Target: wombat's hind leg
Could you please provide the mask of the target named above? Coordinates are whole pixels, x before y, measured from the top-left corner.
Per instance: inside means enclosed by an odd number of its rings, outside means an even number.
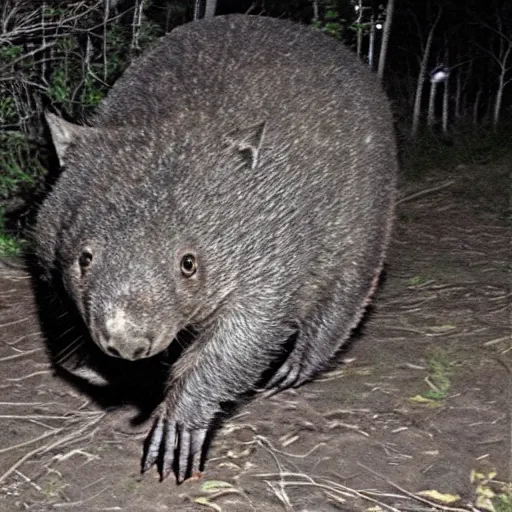
[[[354,294],[360,298],[347,304],[348,293],[346,283],[339,283],[329,300],[318,305],[309,319],[300,329],[294,348],[281,366],[265,385],[268,396],[288,388],[298,387],[313,377],[327,366],[330,360],[349,337],[352,329],[356,327],[364,311],[364,305],[366,297],[364,293]]]
[[[298,387],[313,377],[326,366],[332,356],[348,335],[347,330],[342,330],[339,324],[340,329],[332,328],[330,329],[320,321],[315,322],[303,328],[299,335],[295,346],[287,358],[265,386],[268,391],[266,395],[269,396],[286,389]]]

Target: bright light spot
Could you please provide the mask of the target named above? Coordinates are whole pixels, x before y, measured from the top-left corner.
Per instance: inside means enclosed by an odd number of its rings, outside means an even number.
[[[445,81],[449,78],[450,69],[443,66],[439,66],[433,70],[430,74],[430,79],[431,83],[440,83]]]
[[[377,23],[376,25],[376,29],[379,30],[381,30],[383,28],[383,24],[381,23]]]
[[[355,5],[354,8],[354,9],[356,12],[359,11],[360,7],[359,5]]]

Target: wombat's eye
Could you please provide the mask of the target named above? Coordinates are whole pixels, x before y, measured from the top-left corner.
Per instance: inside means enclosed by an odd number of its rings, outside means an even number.
[[[197,267],[195,256],[191,254],[187,254],[182,257],[181,263],[181,271],[184,277],[190,277],[196,273]]]
[[[81,268],[83,270],[90,266],[92,262],[93,256],[91,252],[87,249],[84,249],[79,257],[78,261]]]

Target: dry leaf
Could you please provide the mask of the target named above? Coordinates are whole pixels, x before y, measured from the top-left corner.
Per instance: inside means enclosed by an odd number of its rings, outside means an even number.
[[[425,490],[417,493],[418,495],[427,497],[444,504],[451,504],[456,502],[461,499],[459,495],[449,494],[445,493],[441,493],[436,490]]]

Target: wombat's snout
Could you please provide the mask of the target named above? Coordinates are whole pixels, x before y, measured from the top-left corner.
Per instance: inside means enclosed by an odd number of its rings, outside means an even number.
[[[137,325],[134,321],[129,319],[123,311],[118,310],[115,314],[111,315],[104,319],[103,325],[98,330],[97,341],[101,348],[109,355],[129,360],[135,360],[149,357],[155,353],[155,334],[151,331],[145,331],[143,326]]]
[[[151,340],[148,338],[129,339],[125,337],[111,337],[102,341],[102,347],[106,353],[112,356],[130,360],[135,360],[151,356]]]

